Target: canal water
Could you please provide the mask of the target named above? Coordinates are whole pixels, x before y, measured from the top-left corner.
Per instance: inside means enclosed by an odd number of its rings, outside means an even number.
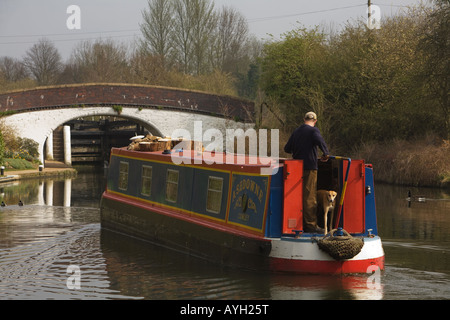
[[[0,196],[7,206],[0,208],[0,299],[124,299],[173,300],[185,299],[282,300],[323,300],[334,299],[357,300],[361,299],[378,300],[421,300],[426,299],[441,300],[450,298],[450,191],[436,189],[397,187],[386,185],[376,185],[375,190],[379,229],[386,255],[386,270],[380,274],[353,276],[300,276],[265,274],[224,268],[125,236],[101,230],[99,218],[99,201],[105,185],[104,169],[81,170],[75,179],[63,180],[30,180],[0,185]],[[408,191],[413,195],[413,201],[407,201]]]

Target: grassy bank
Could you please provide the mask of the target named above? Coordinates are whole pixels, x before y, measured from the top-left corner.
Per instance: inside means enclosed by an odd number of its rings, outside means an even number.
[[[426,137],[419,140],[408,141],[402,140],[395,140],[388,143],[367,143],[354,152],[353,157],[358,158],[365,159],[367,163],[373,163],[375,178],[377,181],[403,185],[450,188],[450,141],[443,140],[439,140],[433,137]]]
[[[17,159],[8,158],[4,159],[4,165],[6,170],[18,170],[35,169],[39,166],[38,165],[24,159]]]

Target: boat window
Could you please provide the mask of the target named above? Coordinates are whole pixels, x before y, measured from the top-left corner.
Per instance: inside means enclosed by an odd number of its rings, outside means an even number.
[[[128,179],[129,163],[127,162],[122,162],[121,160],[119,167],[119,175],[118,188],[122,190],[127,190],[128,186]]]
[[[167,171],[166,186],[166,200],[170,202],[174,202],[174,204],[177,200],[178,186],[179,171],[175,170],[172,170],[168,169]]]
[[[142,167],[141,186],[141,194],[146,196],[150,196],[151,194],[152,174],[152,167],[143,165]]]
[[[210,176],[208,179],[208,186],[207,193],[206,210],[209,212],[215,213],[219,213],[221,208],[222,193],[223,187],[223,178]]]

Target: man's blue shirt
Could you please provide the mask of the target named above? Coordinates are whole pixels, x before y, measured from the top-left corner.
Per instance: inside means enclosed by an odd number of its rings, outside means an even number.
[[[317,161],[318,161],[317,148],[318,146],[322,151],[324,156],[329,154],[327,146],[318,128],[310,126],[306,124],[303,124],[295,130],[289,139],[287,143],[284,148],[285,152],[292,154],[294,159],[299,159],[303,160],[303,170],[317,170],[318,166]]]

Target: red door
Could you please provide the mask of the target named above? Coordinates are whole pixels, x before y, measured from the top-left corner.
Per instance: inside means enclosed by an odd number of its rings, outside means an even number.
[[[346,192],[344,197],[343,210],[343,228],[350,233],[360,233],[364,232],[365,220],[365,166],[363,160],[351,160],[351,162],[347,184]],[[348,161],[344,161],[343,168],[344,174],[347,171]],[[345,179],[345,174],[343,178]]]
[[[301,160],[286,160],[284,164],[284,191],[283,189],[284,196],[283,219],[283,233],[285,234],[294,233],[293,230],[303,230],[303,163]]]

